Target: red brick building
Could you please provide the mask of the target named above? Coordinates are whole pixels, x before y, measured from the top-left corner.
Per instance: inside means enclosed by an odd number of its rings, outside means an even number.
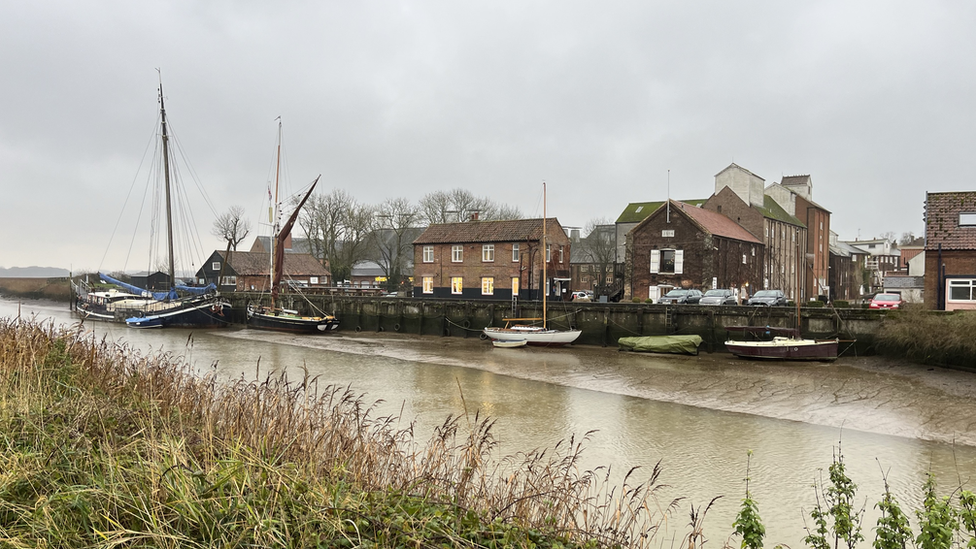
[[[924,300],[927,308],[942,310],[976,309],[976,191],[927,193],[925,213],[926,223],[925,258],[925,281]]]
[[[546,223],[547,253],[542,252],[543,219],[491,221],[477,221],[431,225],[414,242],[414,297],[425,297],[510,300],[514,294],[521,299],[542,299],[540,289],[548,286],[550,298],[568,298],[570,273],[570,241],[557,219],[551,218]],[[548,259],[547,280],[542,277],[544,257]]]
[[[672,200],[646,218],[627,234],[628,271],[626,278],[625,299],[656,299],[673,287],[702,289],[731,288],[748,295],[762,288],[764,244],[755,236],[727,216],[688,204]]]

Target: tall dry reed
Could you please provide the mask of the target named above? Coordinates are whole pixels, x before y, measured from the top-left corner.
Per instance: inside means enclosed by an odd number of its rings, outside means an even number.
[[[901,310],[889,312],[883,321],[877,337],[877,347],[880,353],[892,356],[902,356],[921,363],[944,366],[976,368],[976,312],[968,311],[947,312],[926,310],[919,307],[907,307]]]
[[[425,443],[415,439],[412,426],[400,427],[399,418],[376,416],[376,406],[350,388],[326,384],[306,373],[301,379],[289,380],[285,374],[267,374],[256,380],[217,381],[214,376],[195,376],[181,359],[169,354],[143,354],[120,342],[98,339],[80,327],[64,328],[32,321],[0,320],[0,444],[0,545],[21,540],[62,540],[48,546],[69,547],[93,534],[105,546],[175,547],[252,544],[263,546],[314,546],[328,540],[354,548],[368,539],[377,545],[418,539],[416,546],[495,546],[531,546],[539,533],[585,545],[647,547],[663,543],[665,527],[678,501],[658,501],[660,466],[638,481],[639,470],[630,470],[621,485],[610,485],[610,469],[584,470],[579,461],[589,435],[564,441],[557,446],[496,458],[492,419],[466,415],[448,417]],[[61,434],[31,452],[17,452],[53,432]],[[3,524],[29,524],[28,532],[11,530]],[[685,538],[693,548],[702,538],[690,535]]]

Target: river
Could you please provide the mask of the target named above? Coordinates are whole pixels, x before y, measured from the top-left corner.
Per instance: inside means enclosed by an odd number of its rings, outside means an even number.
[[[919,505],[926,472],[934,472],[944,495],[961,485],[973,491],[976,474],[976,374],[924,367],[877,357],[843,358],[833,363],[750,362],[719,354],[690,357],[623,353],[610,348],[590,347],[496,349],[475,337],[470,339],[339,332],[322,336],[300,336],[242,329],[195,331],[173,329],[141,331],[107,323],[85,323],[95,336],[122,341],[144,351],[162,351],[184,356],[193,367],[228,379],[285,370],[294,378],[301,376],[303,366],[325,384],[347,385],[370,401],[382,401],[375,413],[400,415],[404,424],[413,421],[421,438],[449,414],[479,411],[496,419],[499,456],[542,447],[592,431],[583,457],[585,467],[611,466],[618,476],[635,465],[648,474],[658,460],[663,466],[661,501],[686,497],[672,521],[672,531],[685,532],[689,505],[706,505],[714,496],[723,496],[706,516],[705,533],[713,546],[725,542],[745,490],[747,451],[753,451],[750,488],[767,529],[766,543],[803,547],[804,521],[815,501],[813,481],[825,474],[840,440],[849,476],[858,484],[858,502],[866,506],[862,547],[870,546],[877,515],[873,508],[883,492],[882,470],[906,511]],[[63,303],[0,299],[0,316],[32,316],[58,323],[78,323]]]

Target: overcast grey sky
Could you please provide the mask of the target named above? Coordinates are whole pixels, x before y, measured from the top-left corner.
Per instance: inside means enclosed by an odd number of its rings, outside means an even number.
[[[182,145],[218,213],[237,203],[257,222],[273,149],[276,116],[285,121],[288,173],[299,188],[322,172],[321,191],[340,187],[367,204],[401,196],[415,200],[432,191],[461,187],[538,216],[541,181],[549,183],[548,212],[567,226],[582,226],[595,217],[615,219],[628,202],[665,199],[669,171],[672,198],[704,198],[712,194],[715,174],[734,161],[773,184],[784,175],[811,174],[815,201],[833,212],[832,226],[842,239],[870,238],[887,231],[923,233],[922,204],[926,191],[971,189],[976,134],[976,3],[960,1],[690,2],[459,2],[119,1],[4,2],[0,7],[0,186],[0,266],[45,266],[113,269],[123,265],[126,249],[103,255],[156,123],[157,66],[162,72],[167,111]],[[205,249],[223,247],[209,232],[214,215],[202,202],[193,210]],[[130,257],[129,269],[145,268]]]

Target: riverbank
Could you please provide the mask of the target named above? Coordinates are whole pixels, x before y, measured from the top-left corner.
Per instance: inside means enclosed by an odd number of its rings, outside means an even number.
[[[649,546],[664,518],[654,495],[657,471],[643,486],[613,496],[595,472],[576,470],[582,440],[570,440],[559,448],[498,459],[493,455],[492,420],[474,414],[447,418],[429,441],[416,441],[410,428],[398,429],[397,418],[371,416],[371,405],[342,387],[322,386],[310,377],[291,383],[283,376],[225,384],[190,374],[183,363],[167,354],[144,355],[122,345],[90,337],[83,331],[3,317],[0,323],[0,518],[5,543],[28,546],[72,547],[110,544],[291,547],[304,546],[393,546],[548,547]]]
[[[68,303],[73,297],[71,291],[69,279],[65,277],[51,278],[24,278],[0,277],[0,295],[13,298],[44,299]]]

